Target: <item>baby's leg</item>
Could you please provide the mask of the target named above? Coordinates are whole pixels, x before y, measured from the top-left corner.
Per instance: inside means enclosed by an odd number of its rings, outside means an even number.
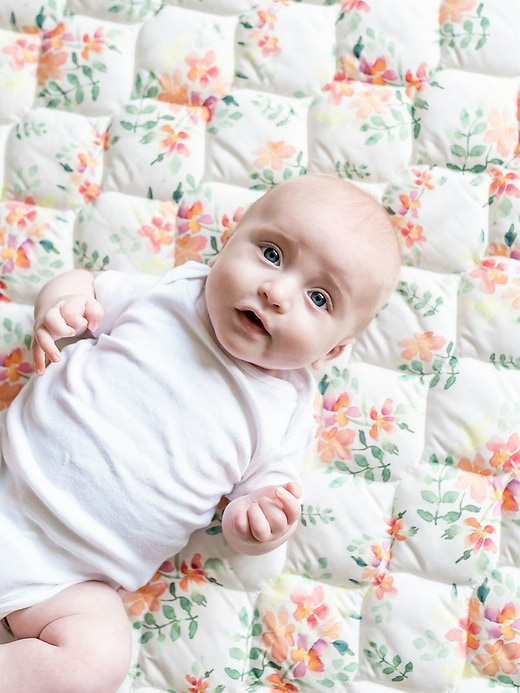
[[[129,668],[131,651],[131,640],[129,623],[121,599],[115,590],[102,582],[86,582],[71,587],[40,604],[15,612],[9,616],[9,623],[17,640],[0,646],[0,693],[107,693],[114,693],[124,680]]]

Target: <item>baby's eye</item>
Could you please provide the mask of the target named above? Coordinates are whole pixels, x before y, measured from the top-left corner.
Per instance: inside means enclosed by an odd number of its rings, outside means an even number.
[[[271,246],[268,246],[263,249],[263,255],[266,260],[274,264],[279,264],[280,260],[280,255],[279,251],[275,248]]]
[[[309,296],[311,300],[317,307],[322,308],[327,306],[327,296],[321,291],[316,290],[309,292]]]

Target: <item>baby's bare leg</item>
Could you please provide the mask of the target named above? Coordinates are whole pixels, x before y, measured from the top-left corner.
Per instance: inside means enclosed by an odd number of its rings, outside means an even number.
[[[9,623],[17,640],[0,646],[0,693],[108,693],[114,693],[124,680],[129,668],[131,651],[131,640],[129,623],[121,600],[117,592],[107,585],[99,582],[86,582],[69,588],[41,604],[15,612],[9,616]]]

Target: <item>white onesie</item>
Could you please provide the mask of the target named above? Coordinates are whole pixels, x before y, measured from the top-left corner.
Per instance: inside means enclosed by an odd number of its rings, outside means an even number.
[[[312,404],[315,381],[307,368],[287,373],[287,379],[275,378],[250,365],[230,358],[215,342],[205,306],[204,286],[208,268],[192,261],[159,278],[107,271],[95,279],[95,292],[106,313],[93,338],[83,339],[63,349],[61,362],[49,366],[44,376],[32,378],[13,402],[3,424],[0,490],[0,615],[30,605],[68,585],[85,579],[101,579],[133,591],[145,583],[163,561],[184,547],[194,529],[207,526],[222,495],[232,499],[257,488],[298,478],[298,467],[313,431]],[[6,530],[11,533],[23,522],[22,537],[4,540]],[[19,547],[25,554],[18,560]]]

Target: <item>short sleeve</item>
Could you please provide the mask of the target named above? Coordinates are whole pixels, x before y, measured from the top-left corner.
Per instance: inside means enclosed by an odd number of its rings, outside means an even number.
[[[269,457],[253,461],[244,476],[227,497],[230,501],[266,486],[277,485],[283,485],[291,481],[301,483],[303,465],[306,453],[309,449],[315,432],[313,426],[307,428],[293,431],[280,448],[272,453]]]
[[[108,270],[97,275],[94,285],[95,297],[103,306],[104,314],[100,324],[93,333],[95,338],[104,333],[110,333],[118,317],[148,289],[158,283],[158,277],[144,273],[133,273]]]

